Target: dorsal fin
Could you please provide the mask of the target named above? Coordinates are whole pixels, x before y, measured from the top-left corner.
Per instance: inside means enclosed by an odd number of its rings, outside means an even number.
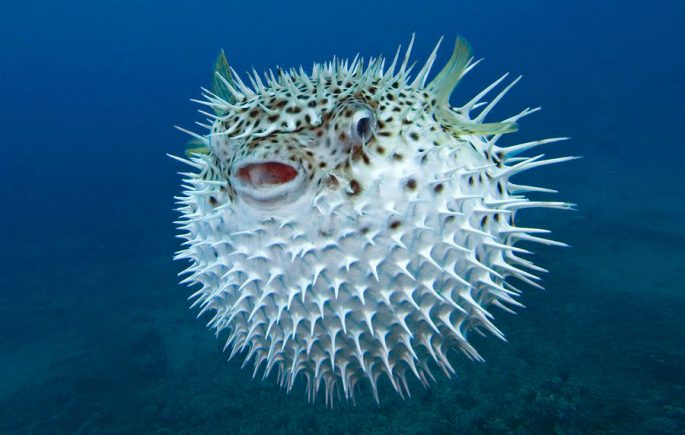
[[[489,135],[510,133],[517,130],[517,125],[513,122],[491,123],[482,123],[478,120],[470,120],[459,117],[450,107],[449,98],[460,80],[471,64],[472,60],[471,48],[467,41],[460,37],[457,37],[452,55],[443,68],[427,87],[428,91],[436,98],[435,110],[444,125],[448,126],[454,135]]]
[[[456,37],[455,46],[452,54],[448,62],[426,88],[435,96],[437,106],[449,106],[449,97],[472,60],[471,49],[467,41],[460,37]]]
[[[229,103],[235,103],[235,98],[223,82],[217,75],[221,75],[232,87],[234,83],[228,62],[226,58],[223,50],[221,50],[215,63],[214,72],[212,79],[212,92]]]

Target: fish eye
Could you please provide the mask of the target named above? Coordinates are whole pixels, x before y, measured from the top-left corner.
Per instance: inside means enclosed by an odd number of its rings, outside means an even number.
[[[370,139],[376,124],[374,115],[369,108],[363,107],[356,112],[353,118],[353,132],[357,138],[364,142]]]
[[[363,117],[357,120],[356,129],[357,135],[365,139],[369,137],[371,133],[371,129],[372,119],[369,117]]]

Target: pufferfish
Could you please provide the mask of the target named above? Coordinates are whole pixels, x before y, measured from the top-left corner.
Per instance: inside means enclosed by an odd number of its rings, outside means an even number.
[[[315,63],[309,74],[301,68],[247,74],[248,84],[228,65],[222,53],[217,64],[212,91],[204,89],[201,104],[210,107],[206,135],[189,132],[202,146],[180,159],[196,170],[185,175],[183,196],[178,197],[183,246],[175,258],[190,260],[183,283],[200,287],[191,297],[201,314],[210,313],[209,327],[226,335],[231,358],[240,353],[265,379],[274,372],[277,382],[289,392],[299,379],[311,401],[322,391],[329,405],[336,399],[354,400],[355,392],[368,391],[378,403],[380,383],[386,382],[403,397],[410,396],[411,383],[429,386],[437,369],[449,377],[455,372],[449,351],[458,350],[474,361],[483,359],[468,339],[472,333],[487,331],[504,340],[504,335],[494,323],[493,307],[512,313],[521,292],[512,280],[539,287],[537,272],[547,272],[524,257],[531,252],[516,244],[526,242],[566,246],[540,235],[550,231],[516,225],[516,212],[528,208],[571,209],[570,203],[528,199],[525,193],[556,191],[511,183],[512,176],[536,167],[566,161],[573,158],[520,157],[522,152],[566,138],[555,138],[505,146],[497,144],[503,135],[516,131],[518,119],[538,110],[529,108],[498,123],[482,122],[518,78],[487,102],[481,100],[506,78],[506,74],[462,106],[452,107],[449,100],[455,85],[475,66],[468,43],[458,37],[448,64],[428,82],[440,44],[436,46],[423,67],[414,74],[410,56],[413,39],[402,57],[400,48],[389,65],[383,57]]]

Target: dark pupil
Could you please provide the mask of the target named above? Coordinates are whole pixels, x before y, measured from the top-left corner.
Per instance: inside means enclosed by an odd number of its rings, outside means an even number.
[[[368,117],[363,118],[359,119],[356,127],[358,136],[362,138],[366,138],[370,135],[371,123],[371,119]]]

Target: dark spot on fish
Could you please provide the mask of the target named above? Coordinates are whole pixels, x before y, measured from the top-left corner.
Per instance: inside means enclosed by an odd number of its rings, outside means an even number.
[[[390,223],[389,227],[394,230],[395,229],[399,228],[401,226],[401,222],[397,220],[395,220]]]
[[[410,190],[415,190],[417,186],[417,183],[415,179],[413,178],[409,178],[406,183],[406,187]]]
[[[357,161],[361,160],[362,159],[363,151],[361,146],[360,145],[356,145],[352,148],[351,152],[352,160]]]
[[[350,187],[351,192],[348,193],[349,196],[354,196],[358,195],[361,191],[362,189],[359,183],[355,180],[351,180],[349,187]]]
[[[444,187],[442,183],[439,183],[435,185],[433,190],[434,190],[435,193],[439,193],[442,192]]]
[[[336,176],[332,175],[329,175],[326,180],[326,187],[333,190],[337,189],[339,186],[339,182]]]

